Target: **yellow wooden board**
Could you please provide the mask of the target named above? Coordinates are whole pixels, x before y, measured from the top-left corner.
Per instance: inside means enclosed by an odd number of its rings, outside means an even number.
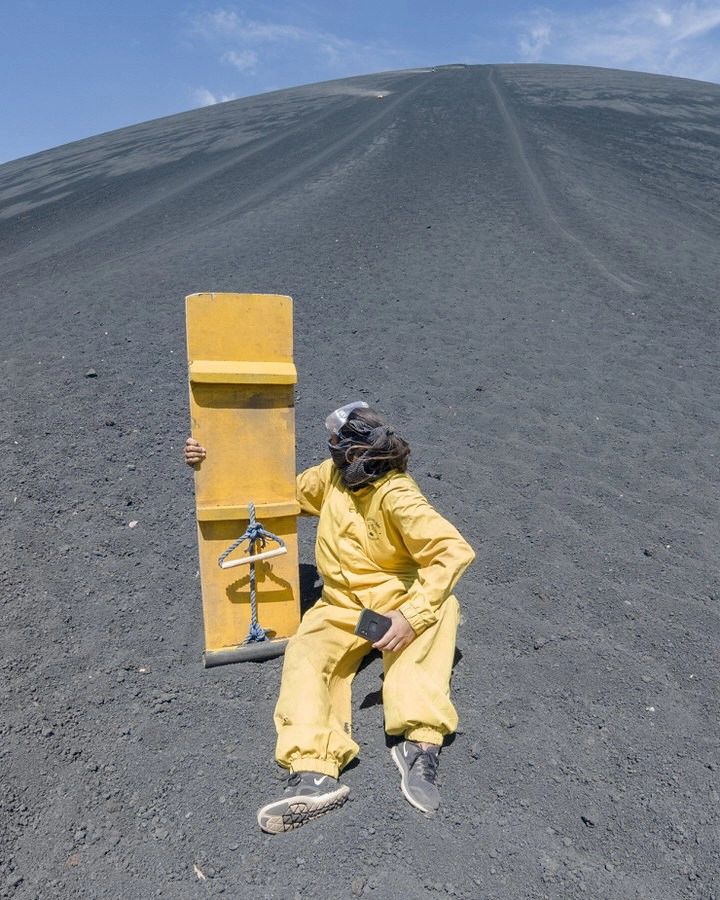
[[[292,299],[287,296],[225,293],[199,293],[186,297],[187,336],[192,434],[207,450],[207,458],[196,468],[195,485],[199,553],[205,633],[205,665],[278,655],[299,624],[300,616],[296,517],[300,510],[296,497],[294,394],[296,373],[293,361]],[[254,504],[257,522],[284,541],[288,553],[255,563],[257,619],[271,641],[245,644],[251,624],[250,572],[247,564],[223,570],[217,558],[248,529],[250,502]],[[247,549],[246,542],[227,559],[241,558]],[[267,550],[278,546],[269,540]]]

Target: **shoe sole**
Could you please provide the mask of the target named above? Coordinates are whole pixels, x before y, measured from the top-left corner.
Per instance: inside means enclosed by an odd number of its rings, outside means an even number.
[[[298,796],[279,800],[268,804],[259,810],[257,816],[258,824],[263,831],[272,834],[278,834],[296,829],[317,818],[342,806],[345,802],[349,793],[349,788],[345,785],[340,785],[336,791],[315,797],[309,796]]]
[[[429,808],[422,805],[409,792],[407,786],[407,778],[409,771],[405,765],[400,754],[400,745],[396,744],[391,749],[391,756],[401,774],[401,789],[403,794],[408,802],[417,809],[424,813],[426,816],[431,817],[437,812],[437,808],[433,807]]]

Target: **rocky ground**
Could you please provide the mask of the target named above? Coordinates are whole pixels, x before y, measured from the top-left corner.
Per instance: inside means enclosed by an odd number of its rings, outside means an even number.
[[[711,900],[720,896],[718,669],[718,480],[719,86],[605,70],[542,66],[480,66],[384,74],[250,98],[113,133],[0,166],[0,237],[3,488],[1,537],[0,898],[59,898],[414,898]],[[295,302],[297,466],[323,458],[325,414],[356,396],[384,409],[413,446],[412,472],[430,499],[466,535],[479,556],[458,587],[464,614],[452,687],[462,724],[441,755],[443,810],[427,820],[405,803],[383,734],[379,660],[371,658],[356,679],[354,729],[362,754],[345,775],[353,799],[341,810],[287,836],[260,833],[254,811],[279,788],[271,716],[282,659],[205,669],[191,478],[179,455],[188,426],[183,297],[204,290],[291,294]],[[312,523],[300,523],[304,600],[316,595]]]

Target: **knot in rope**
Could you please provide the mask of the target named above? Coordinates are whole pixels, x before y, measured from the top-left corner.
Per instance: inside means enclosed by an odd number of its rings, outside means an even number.
[[[249,502],[249,524],[244,534],[238,539],[219,557],[218,562],[220,566],[229,555],[246,540],[248,541],[247,555],[254,556],[257,550],[256,545],[260,544],[260,553],[264,550],[268,539],[275,541],[280,547],[285,547],[284,541],[265,529],[261,523],[256,522],[254,504]],[[259,624],[257,614],[256,578],[255,573],[255,562],[251,560],[249,564],[250,599],[251,605],[251,622],[248,634],[243,644],[247,644],[269,640],[266,632]]]

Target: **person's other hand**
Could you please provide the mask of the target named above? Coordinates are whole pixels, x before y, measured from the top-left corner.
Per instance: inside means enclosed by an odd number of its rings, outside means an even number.
[[[373,648],[382,651],[398,652],[410,644],[415,639],[416,634],[409,622],[399,610],[392,610],[384,614],[393,621],[390,629],[384,634],[382,638],[373,644]]]
[[[193,466],[202,462],[206,456],[206,450],[202,447],[198,441],[191,437],[188,437],[185,443],[183,452],[184,456],[184,460],[188,465]]]

